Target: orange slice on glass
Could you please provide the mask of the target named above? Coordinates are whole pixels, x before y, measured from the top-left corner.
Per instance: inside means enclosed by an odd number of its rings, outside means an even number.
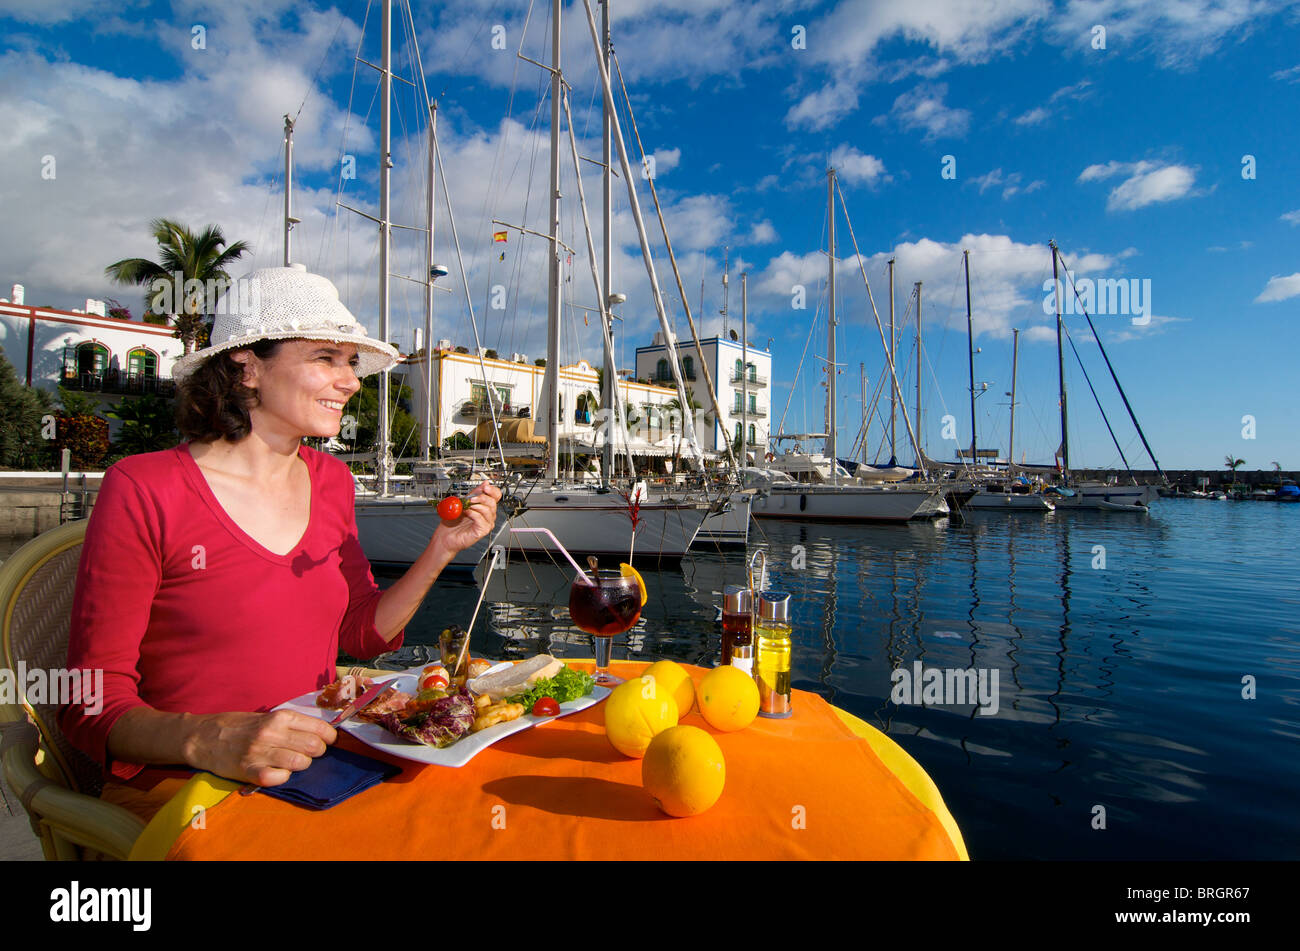
[[[635,578],[641,597],[641,606],[644,607],[648,600],[648,592],[644,580],[638,571],[629,564],[621,562],[620,567],[621,576]]]

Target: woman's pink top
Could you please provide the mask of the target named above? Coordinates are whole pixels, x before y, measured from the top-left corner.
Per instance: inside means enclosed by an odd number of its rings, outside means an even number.
[[[212,713],[236,711],[260,712],[333,681],[339,647],[361,659],[401,646],[403,634],[386,643],[373,624],[380,594],[356,535],[353,479],[345,464],[307,446],[299,447],[311,478],[310,519],[303,537],[287,555],[273,554],[240,529],[221,506],[184,443],[174,449],[125,458],[107,470],[88,525],[79,565],[71,619],[69,668],[103,669],[102,711],[92,712],[98,701],[65,706],[59,723],[72,743],[105,765],[113,776],[127,780],[143,767],[109,759],[107,737],[116,720],[132,707],[147,706],[166,712]]]

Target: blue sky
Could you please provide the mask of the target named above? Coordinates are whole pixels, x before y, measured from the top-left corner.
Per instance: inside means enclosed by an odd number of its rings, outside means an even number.
[[[1300,4],[1268,0],[927,2],[615,2],[614,41],[696,321],[710,334],[720,330],[723,247],[732,263],[731,327],[740,329],[739,271],[748,270],[750,342],[774,349],[772,408],[790,432],[823,428],[826,276],[826,166],[835,164],[877,306],[886,315],[885,259],[896,256],[897,311],[908,320],[898,355],[909,411],[915,399],[912,283],[923,281],[923,438],[930,455],[948,459],[969,437],[962,249],[970,250],[974,318],[980,445],[1006,451],[1012,326],[1022,330],[1015,456],[1046,462],[1058,444],[1054,319],[1042,310],[1053,238],[1078,279],[1135,281],[1149,288],[1149,322],[1111,314],[1093,318],[1162,466],[1219,468],[1229,452],[1256,468],[1300,468],[1294,401],[1300,303],[1300,167],[1294,117],[1300,114]],[[375,236],[367,221],[335,210],[336,199],[374,211],[378,128],[375,74],[352,57],[378,61],[377,4],[292,2],[162,3],[0,2],[1,197],[8,224],[0,238],[0,284],[25,283],[29,302],[70,308],[88,297],[116,297],[139,313],[140,293],[105,282],[104,265],[153,251],[145,225],[159,215],[222,228],[254,245],[250,267],[280,263],[281,116],[296,114],[295,257],[332,278],[353,310],[377,330]],[[439,99],[439,136],[475,312],[486,347],[543,355],[546,251],[540,240],[512,234],[501,262],[492,217],[544,231],[549,108],[542,71],[516,56],[549,59],[549,3],[412,2],[429,93]],[[873,392],[884,371],[881,347],[843,215],[837,220],[841,449],[852,441],[861,412],[859,363]],[[622,367],[658,327],[622,181],[616,182],[614,290],[627,293]],[[563,56],[580,152],[599,156],[597,79],[582,4],[565,6]],[[394,219],[423,224],[423,112],[410,88],[396,84]],[[1105,467],[1121,462],[1068,347],[1072,463]],[[1081,316],[1066,321],[1131,465],[1149,465]],[[439,294],[436,336],[473,343],[442,197],[437,247],[457,294]],[[594,302],[566,142],[563,240],[579,251],[565,295],[576,306]],[[392,337],[407,346],[421,317],[418,288],[395,280]],[[569,307],[563,335],[566,359],[598,357],[594,329]],[[660,238],[655,262],[677,332],[688,332]],[[398,232],[393,272],[416,274],[423,240]],[[599,230],[599,176],[587,164],[583,183]],[[398,20],[399,70],[413,78],[410,46]],[[637,182],[649,226],[657,233],[649,191]],[[342,156],[355,158],[356,179],[339,180]],[[795,284],[807,288],[805,309],[792,307]],[[505,309],[491,308],[495,286],[505,287]],[[953,416],[956,440],[944,440],[944,414]],[[878,455],[881,428],[873,424],[870,456]]]

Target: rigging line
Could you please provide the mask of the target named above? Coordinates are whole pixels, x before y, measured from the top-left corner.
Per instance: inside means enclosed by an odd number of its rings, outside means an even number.
[[[343,24],[350,21],[341,12],[338,17],[338,22],[334,34],[326,48],[310,81],[306,92],[295,116],[295,122],[300,116],[320,74],[332,48],[339,35]]]
[[[776,433],[784,433],[785,423],[793,397],[797,388],[801,371],[807,355],[813,332],[816,327],[826,291],[826,285],[819,280],[819,293],[804,351],[796,367],[795,375],[791,383],[785,406]],[[824,211],[821,233],[819,237],[819,247],[826,236],[828,219],[827,213]],[[806,407],[807,399],[806,393],[802,395],[806,422]],[[802,286],[807,284],[802,269],[800,275]],[[774,433],[769,433],[769,439],[775,447]],[[806,425],[802,428],[807,429]]]
[[[462,278],[471,325],[474,333],[476,351],[478,355],[480,369],[486,382],[487,376],[484,365],[477,324],[474,314],[467,275],[465,269],[454,215],[437,137],[435,132],[434,139],[436,164],[447,205],[449,221]],[[493,401],[489,396],[487,403],[494,431],[499,433],[496,412]],[[504,459],[504,454],[499,437],[497,443],[503,470],[507,468]]]
[[[1120,383],[1090,316],[1082,304],[1077,287],[1074,282],[1071,270],[1066,264],[1065,271],[1081,310],[1087,321],[1100,350],[1107,367],[1142,442],[1158,473],[1164,478],[1164,474],[1159,465],[1131,406],[1124,390]],[[1056,253],[1060,256],[1059,247]]]
[[[341,198],[344,180],[342,156],[352,118],[357,76],[357,61],[360,55],[370,8],[368,2],[366,9],[353,62],[352,78],[350,85],[347,109],[344,115],[344,121],[340,136],[338,153],[340,157],[335,200],[331,224],[322,227],[321,240],[318,246],[316,266],[318,273],[325,259],[325,247],[327,236],[329,240],[329,252],[332,257],[340,211],[338,203]]]
[[[1126,471],[1132,474],[1131,468],[1118,441],[1102,406],[1088,374],[1066,325],[1062,321],[1062,327],[1069,343],[1100,412],[1107,429],[1111,436],[1112,440],[1124,463]]]
[[[668,233],[662,209],[652,175],[648,180],[651,195],[654,202],[665,245],[673,271],[678,290],[681,306],[686,317],[701,365],[701,369],[715,413],[721,416],[721,408],[690,309],[680,272]],[[631,128],[645,167],[646,155],[617,55],[611,49],[610,56],[618,76],[626,107]],[[689,425],[683,421],[683,435],[691,444],[691,456],[703,459],[703,447],[696,432],[692,420]],[[738,464],[729,442],[725,446],[730,475],[736,472]],[[679,399],[689,403],[689,398],[683,386]],[[684,415],[689,414],[689,406],[683,405]]]

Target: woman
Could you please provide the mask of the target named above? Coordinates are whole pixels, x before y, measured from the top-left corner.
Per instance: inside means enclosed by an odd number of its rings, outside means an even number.
[[[344,404],[360,387],[359,377],[391,367],[399,357],[391,346],[368,338],[328,280],[297,267],[255,270],[227,294],[231,313],[217,316],[210,347],[178,359],[172,373],[179,384],[177,424],[188,441],[171,450],[128,457],[108,470],[90,520],[79,566],[71,624],[69,668],[104,669],[101,713],[85,703],[64,708],[60,723],[71,741],[107,767],[104,798],[132,807],[162,780],[178,776],[153,764],[181,765],[264,786],[279,785],[324,753],[337,734],[326,722],[290,711],[268,712],[279,703],[333,681],[338,648],[363,659],[401,646],[404,627],[452,555],[482,539],[493,527],[499,490],[485,482],[472,493],[476,503],[457,520],[440,524],[423,553],[399,581],[380,592],[356,537],[352,476],[343,462],[302,445],[302,437],[333,437],[339,433]]]

